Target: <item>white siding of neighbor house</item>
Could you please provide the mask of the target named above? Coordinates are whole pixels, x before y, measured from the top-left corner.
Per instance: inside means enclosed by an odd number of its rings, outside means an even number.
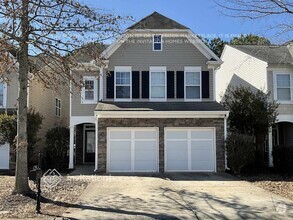
[[[266,74],[267,68],[267,63],[263,61],[251,56],[228,45],[226,45],[221,58],[224,63],[221,65],[220,69],[216,71],[216,99],[219,103],[222,99],[222,97],[225,93],[228,85],[235,86],[242,86],[249,87],[256,92],[256,89],[261,90],[267,93],[267,78]]]
[[[271,93],[271,95],[270,97],[272,101],[274,98],[274,76],[274,71],[281,72],[288,72],[293,73],[293,66],[269,65],[267,73],[268,89]],[[280,103],[278,110],[279,115],[292,115],[293,113],[293,101],[292,103],[288,103],[284,104]]]

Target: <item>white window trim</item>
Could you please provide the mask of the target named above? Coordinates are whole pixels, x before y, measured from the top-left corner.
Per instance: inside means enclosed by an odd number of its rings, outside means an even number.
[[[7,83],[2,83],[3,85],[3,105],[0,105],[1,108],[6,108],[7,106]]]
[[[292,72],[284,71],[274,71],[273,73],[273,77],[274,83],[273,81],[274,96],[274,100],[281,104],[292,104],[293,102],[293,74]],[[290,95],[291,100],[278,100],[277,91],[277,75],[289,75],[290,77]]]
[[[130,66],[115,66],[114,69],[114,101],[125,101],[125,102],[133,100],[132,99],[132,67]],[[129,99],[121,98],[116,98],[116,72],[130,72],[130,97]]]
[[[162,67],[150,67],[149,76],[149,100],[152,101],[167,101],[167,69],[164,65],[164,67],[160,66]],[[152,88],[151,82],[152,72],[164,72],[165,74],[165,98],[152,98],[152,91],[151,86]]]
[[[81,92],[81,104],[96,104],[97,102],[97,90],[98,92],[97,85],[98,85],[97,80],[95,76],[83,76],[83,82],[85,82],[87,80],[93,80],[94,82],[94,99],[92,100],[85,100],[85,88],[83,85]]]
[[[202,101],[202,81],[201,68],[200,66],[196,66],[192,67],[190,66],[188,67],[184,67],[184,100],[187,101]],[[199,72],[200,74],[200,98],[198,99],[188,99],[186,96],[186,72]]]
[[[60,117],[61,117],[62,106],[61,99],[57,97],[55,97],[55,116]],[[57,108],[60,109],[60,115],[57,115],[56,112]],[[57,99],[60,103],[60,107],[56,105],[56,101]]]
[[[152,43],[153,49],[153,51],[156,52],[158,51],[159,52],[163,50],[163,38],[162,34],[153,34],[153,43],[152,41],[153,44]],[[155,46],[154,45],[155,45],[155,41],[154,40],[155,36],[161,36],[161,43],[160,41],[161,45],[161,50],[155,50]]]

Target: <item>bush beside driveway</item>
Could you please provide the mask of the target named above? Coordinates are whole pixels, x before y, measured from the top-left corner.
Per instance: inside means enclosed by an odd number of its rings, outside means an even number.
[[[239,180],[226,174],[168,174],[170,175],[142,177],[134,176],[100,176],[96,181],[92,181],[81,197],[79,201],[80,206],[68,209],[64,216],[79,219],[97,218],[104,219],[139,219],[143,218],[148,219],[185,219],[196,218],[200,219],[207,218],[216,219],[220,218],[237,219],[257,218],[282,219],[293,218],[293,202],[287,199],[274,194],[270,193],[247,182]]]

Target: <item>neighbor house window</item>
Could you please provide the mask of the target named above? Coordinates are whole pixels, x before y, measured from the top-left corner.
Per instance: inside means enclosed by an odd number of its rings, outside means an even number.
[[[84,76],[83,79],[84,85],[82,89],[82,104],[93,104],[97,102],[97,80],[95,76]]]
[[[292,75],[283,73],[281,74],[277,74],[275,75],[276,83],[276,99],[282,101],[291,101],[292,99],[292,95],[291,76]]]
[[[153,35],[153,50],[156,51],[162,51],[162,35]]]
[[[0,83],[0,106],[2,107],[6,107],[6,90],[7,86],[6,88],[6,83]]]
[[[185,73],[184,71],[185,77],[184,75],[185,81],[185,100],[200,100],[201,98],[201,68],[199,67],[185,67]]]
[[[166,100],[166,67],[150,67],[150,99],[153,100]]]
[[[61,100],[59,98],[55,98],[55,115],[59,117],[61,116]]]
[[[132,83],[131,72],[131,67],[115,67],[115,99],[124,101],[122,100],[128,101],[126,100],[131,100],[131,87]]]

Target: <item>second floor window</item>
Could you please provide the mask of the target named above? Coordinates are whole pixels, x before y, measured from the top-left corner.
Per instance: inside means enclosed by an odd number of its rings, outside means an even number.
[[[4,84],[2,83],[0,83],[0,106],[4,106]]]
[[[292,91],[291,83],[291,75],[289,74],[276,74],[276,96],[277,100],[284,101],[291,101],[292,99],[291,95]]]
[[[61,100],[57,98],[55,98],[55,115],[59,117],[61,116]]]
[[[115,70],[115,99],[124,100],[130,100],[131,98],[131,86],[132,82],[131,77],[131,67],[116,67]]]
[[[166,68],[164,67],[151,67],[150,70],[150,98],[153,100],[166,100]]]
[[[199,100],[201,97],[201,69],[198,67],[186,67],[185,70],[185,99],[188,100]]]
[[[97,102],[97,80],[95,76],[85,76],[83,77],[84,85],[82,89],[82,103],[85,104],[93,104]]]
[[[153,51],[162,51],[162,35],[153,35]]]

